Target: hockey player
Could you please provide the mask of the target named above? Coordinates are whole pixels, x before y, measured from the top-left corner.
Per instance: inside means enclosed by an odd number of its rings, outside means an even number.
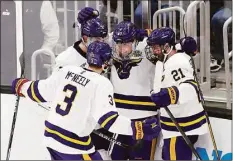
[[[155,118],[143,121],[133,121],[119,114],[118,114],[113,97],[113,87],[109,80],[100,74],[109,66],[111,55],[111,49],[108,44],[101,42],[94,42],[88,46],[87,57],[88,68],[84,68],[76,66],[68,66],[64,67],[58,71],[53,73],[50,77],[45,80],[30,81],[26,79],[19,78],[14,80],[12,84],[13,92],[18,95],[27,97],[36,102],[52,102],[48,118],[45,122],[45,140],[46,146],[53,160],[102,160],[100,154],[96,151],[91,139],[90,134],[94,129],[97,124],[106,129],[112,132],[127,135],[136,140],[142,139],[151,140],[159,134],[160,129]]]
[[[108,36],[108,29],[106,25],[98,18],[99,12],[96,10],[90,7],[85,7],[79,12],[77,20],[78,20],[79,25],[78,25],[82,36],[80,40],[74,43],[74,45],[69,47],[64,51],[57,56],[55,60],[55,64],[54,71],[55,71],[64,66],[69,65],[75,65],[84,67],[87,66],[86,58],[86,54],[88,45],[92,42],[97,41],[105,42]],[[101,138],[95,134],[91,134],[93,142],[95,145],[97,150],[100,149],[107,149],[109,142],[102,138]],[[105,134],[110,134],[105,130],[99,129],[99,131]]]
[[[82,38],[78,41],[73,44],[73,46],[68,47],[68,48],[57,56],[55,60],[55,64],[54,71],[57,71],[58,69],[68,65],[75,65],[84,67],[87,66],[86,54],[88,45],[92,42],[97,41],[103,42],[106,41],[108,33],[108,29],[106,25],[98,18],[99,12],[96,10],[90,7],[84,7],[78,14],[77,20],[80,25],[81,34]],[[109,145],[109,142],[102,138],[101,138],[95,134],[91,134],[93,142],[95,145],[97,150],[102,149],[107,149]],[[109,134],[109,132],[103,129],[99,129],[99,131],[107,135],[108,133],[110,137],[113,134]]]
[[[68,47],[68,48],[57,56],[55,60],[55,65],[54,69],[55,71],[64,66],[69,65],[74,65],[83,66],[87,65],[86,60],[86,56],[87,48],[90,43],[94,41],[99,41],[103,42],[107,39],[108,29],[106,25],[98,18],[99,12],[89,7],[85,7],[79,12],[77,20],[81,25],[80,29],[82,38],[78,41],[73,44],[73,46]]]
[[[152,85],[154,73],[154,65],[149,62],[145,57],[144,49],[146,45],[146,38],[144,38],[142,42],[139,42],[138,35],[143,35],[143,31],[141,29],[138,33],[138,30],[133,23],[127,21],[123,21],[118,24],[113,32],[113,65],[111,69],[110,78],[114,88],[114,99],[116,103],[119,113],[133,120],[142,120],[151,117],[157,117],[157,112],[154,111],[155,106],[150,97],[150,90],[152,89]],[[135,152],[133,151],[128,151],[116,145],[111,145],[109,151],[113,160],[126,160],[128,159],[133,160],[137,159],[148,160],[154,160],[155,149],[156,143],[155,139],[152,141],[144,141],[143,146],[140,151]],[[135,144],[135,141],[130,137],[126,135],[121,135],[115,134],[115,138],[121,141],[131,145]]]
[[[181,49],[187,52],[187,54],[184,52],[176,52],[175,45],[175,35],[174,31],[170,28],[164,28],[156,29],[152,32],[148,38],[147,43],[150,48],[152,52],[146,54],[151,55],[155,55],[154,59],[155,58],[164,63],[161,88],[160,92],[151,94],[151,97],[157,108],[160,108],[161,115],[160,120],[164,142],[162,153],[162,158],[165,160],[192,160],[192,152],[188,145],[187,145],[179,132],[167,113],[163,107],[168,107],[185,133],[194,145],[197,141],[199,136],[207,133],[208,131],[204,110],[200,101],[200,96],[198,88],[197,83],[194,79],[193,74],[194,70],[191,64],[191,57],[188,55],[196,50],[191,44],[188,49],[185,43],[192,44],[184,38],[181,42]],[[194,48],[194,50],[190,49]]]

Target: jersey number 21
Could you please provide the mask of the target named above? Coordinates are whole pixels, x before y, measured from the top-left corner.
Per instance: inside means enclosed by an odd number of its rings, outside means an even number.
[[[170,73],[172,74],[175,81],[181,80],[180,79],[185,77],[185,76],[182,71],[180,67],[178,70],[174,70]]]
[[[69,113],[72,106],[72,104],[77,94],[77,88],[74,86],[69,84],[65,86],[63,90],[65,92],[69,91],[68,90],[72,92],[70,97],[66,96],[64,100],[64,102],[66,103],[66,107],[63,111],[63,109],[61,109],[61,105],[59,103],[56,107],[56,112],[61,115],[64,116],[68,114]]]

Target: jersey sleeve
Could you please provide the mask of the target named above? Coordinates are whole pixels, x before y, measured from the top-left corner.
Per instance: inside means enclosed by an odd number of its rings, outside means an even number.
[[[120,116],[115,106],[115,103],[113,97],[113,87],[110,81],[105,81],[107,82],[103,83],[97,87],[94,97],[94,105],[92,109],[92,115],[99,125],[104,128],[113,133],[116,133],[124,135],[131,135],[133,134],[131,126],[131,120],[123,116]]]
[[[32,100],[32,101],[40,103],[45,102],[51,102],[56,93],[56,88],[58,84],[60,79],[59,79],[61,72],[62,71],[55,71],[57,72],[53,72],[51,76],[44,80],[42,80],[30,81],[24,84],[21,89],[21,93],[26,97]]]
[[[181,104],[183,104],[195,99],[199,102],[201,101],[200,91],[199,90],[198,85],[196,81],[192,79],[188,80],[186,80],[179,84],[181,85],[178,86],[179,94],[179,98],[178,102]]]

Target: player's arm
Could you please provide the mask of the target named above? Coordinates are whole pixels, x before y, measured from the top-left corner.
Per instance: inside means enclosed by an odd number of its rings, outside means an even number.
[[[172,77],[175,80],[170,80],[179,82],[179,85],[177,86],[172,86],[165,88],[161,88],[160,92],[152,94],[151,97],[154,103],[158,106],[167,106],[177,104],[183,104],[187,103],[192,100],[197,99],[195,100],[200,101],[200,96],[197,83],[193,78],[193,75],[192,70],[187,70],[187,68],[179,68],[179,69],[171,71]]]
[[[104,87],[99,87],[95,94],[95,106],[92,110],[92,115],[94,118],[98,123],[102,127],[113,133],[116,133],[124,135],[132,135],[136,140],[138,139],[155,137],[159,135],[160,129],[158,125],[157,127],[157,120],[155,119],[147,120],[146,124],[141,121],[131,121],[130,119],[120,115],[117,111],[113,97],[113,88],[110,82],[106,82]],[[152,132],[149,134],[145,132],[150,132],[148,131]]]
[[[12,83],[12,90],[13,94],[17,94],[17,95],[25,97],[30,99],[35,102],[41,103],[42,102],[48,102],[52,101],[54,94],[55,96],[56,91],[56,87],[59,80],[59,72],[53,72],[53,74],[48,78],[44,80],[41,80],[31,81],[27,79],[23,78],[19,78],[15,79]]]
[[[193,79],[189,79],[184,81],[178,86],[179,96],[179,100],[177,101],[181,104],[183,104],[195,99],[200,102],[201,100],[200,94],[197,82]]]
[[[94,96],[95,101],[94,106],[92,109],[92,115],[94,118],[102,128],[104,128],[114,133],[117,133],[125,135],[132,135],[131,120],[125,117],[121,116],[119,116],[119,114],[117,111],[113,97],[113,88],[110,82],[106,82],[106,84],[105,85],[101,87],[101,85],[98,86],[96,92]]]

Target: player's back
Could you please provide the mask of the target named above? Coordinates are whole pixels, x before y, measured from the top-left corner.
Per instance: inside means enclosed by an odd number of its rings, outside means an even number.
[[[95,105],[95,98],[96,92],[95,90],[99,83],[100,82],[104,83],[106,81],[110,82],[105,78],[97,73],[91,71],[77,66],[66,66],[59,71],[59,75],[56,82],[56,94],[54,98],[49,116],[45,123],[46,127],[45,136],[46,134],[46,144],[50,147],[56,150],[56,149],[65,153],[75,153],[73,154],[82,153],[80,150],[91,152],[94,152],[94,148],[91,142],[91,139],[89,135],[93,130],[98,122],[93,119],[91,114],[91,110]]]

